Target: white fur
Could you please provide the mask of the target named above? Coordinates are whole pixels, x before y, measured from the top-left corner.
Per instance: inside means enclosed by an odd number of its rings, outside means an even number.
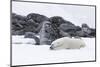
[[[58,39],[52,42],[52,43],[50,48],[55,49],[80,49],[81,47],[85,47],[85,43],[82,39],[74,38],[63,37],[63,38]]]

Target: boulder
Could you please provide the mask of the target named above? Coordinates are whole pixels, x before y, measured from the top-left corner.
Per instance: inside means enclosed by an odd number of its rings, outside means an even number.
[[[72,36],[68,33],[62,30],[60,30],[60,35],[63,37],[70,37]]]
[[[84,22],[81,26],[83,29],[83,27],[88,28],[90,27],[85,23]]]
[[[81,31],[81,27],[80,26],[76,26],[76,31]]]
[[[90,28],[87,24],[82,24],[82,33],[85,33],[81,36],[86,37],[94,37],[95,35],[95,29]]]
[[[31,32],[35,33],[36,30],[35,21],[34,21],[30,19],[31,20],[28,20],[26,24],[22,25],[24,26],[24,31],[27,32]]]
[[[90,31],[91,29],[91,33],[89,35],[92,37],[96,37],[96,29],[91,28]]]
[[[46,16],[34,13],[31,13],[27,15],[27,20],[29,24],[29,22],[33,24],[29,25],[34,27],[34,33],[39,33],[42,26],[43,22],[44,21],[48,20],[48,16],[47,18]]]
[[[73,24],[69,21],[64,20],[62,17],[58,16],[52,16],[54,17],[50,17],[49,20],[52,24],[57,24],[58,26],[62,24],[63,23],[65,23],[69,25],[75,25]]]
[[[25,34],[24,30],[18,30],[14,31],[16,30],[11,30],[11,34],[14,35],[24,35]]]
[[[72,30],[76,30],[76,26],[67,24],[66,23],[62,23],[64,24],[61,24],[59,28],[62,30],[68,32],[66,31]]]
[[[27,15],[27,20],[32,19],[36,22],[39,23],[43,22],[44,21],[49,19],[46,17],[46,16],[34,13],[31,13]]]
[[[26,24],[26,17],[25,16],[17,15],[18,14],[12,13],[12,20],[11,20],[12,27],[11,27],[12,30],[14,30],[12,31],[14,35],[16,34],[16,35],[21,35],[25,33],[23,29],[24,29],[24,26]],[[14,32],[13,31],[14,31]]]
[[[62,36],[66,36],[63,34],[67,34],[69,35],[65,35],[69,37],[72,36],[76,36],[76,30],[78,29],[75,25],[71,25],[66,23],[63,24],[61,24],[59,28],[61,33],[62,32],[63,32]]]

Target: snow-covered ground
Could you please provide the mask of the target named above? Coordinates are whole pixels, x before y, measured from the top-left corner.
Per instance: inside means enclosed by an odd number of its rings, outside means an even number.
[[[67,62],[83,61],[89,61],[87,60],[91,61],[89,60],[95,60],[95,38],[83,38],[84,42],[85,40],[86,46],[85,48],[77,49],[70,49],[54,50],[50,50],[49,47],[51,46],[47,45],[32,45],[36,42],[35,41],[34,39],[24,38],[24,36],[12,36],[12,65],[22,65],[33,64],[37,64],[52,63]]]

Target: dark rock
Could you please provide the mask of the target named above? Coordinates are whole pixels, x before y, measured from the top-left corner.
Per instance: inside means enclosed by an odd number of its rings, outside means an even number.
[[[64,23],[64,19],[63,18],[58,16],[53,16],[55,17],[50,17],[49,20],[52,24],[55,24],[59,26],[60,24]]]
[[[44,21],[48,20],[48,16],[47,18],[46,16],[34,13],[31,13],[27,15],[27,21],[32,23],[34,25],[30,25],[36,28],[33,29],[35,30],[34,33],[39,33],[40,30],[42,26],[43,21]]]
[[[36,23],[33,19],[29,19],[28,21],[27,19],[27,24],[37,27],[39,24],[40,23]]]
[[[27,32],[34,32],[35,34],[36,28],[34,24],[36,22],[32,21],[34,22],[28,21],[24,26],[23,24],[24,28],[24,31]]]
[[[26,16],[18,15],[14,13],[12,13],[12,20],[16,20],[14,19],[19,20],[26,21],[27,17]]]
[[[76,26],[76,31],[81,31],[81,27],[80,26]]]
[[[91,32],[90,28],[87,24],[83,23],[85,24],[82,24],[82,31],[85,33],[90,34]]]
[[[83,27],[88,28],[90,27],[85,23],[83,23],[82,25],[82,29]]]
[[[75,36],[86,37],[85,33],[81,31],[76,31],[76,32],[77,35]]]
[[[77,36],[84,37],[91,37],[91,35],[83,31],[76,31]]]
[[[26,23],[26,17],[24,16],[18,15],[14,13],[12,13],[12,20],[11,21],[12,25],[11,29],[15,31],[13,33],[17,35],[21,35],[20,34],[20,32],[21,32],[25,33],[23,31],[24,27],[25,26],[21,25]],[[17,33],[18,33],[19,34],[17,34]]]
[[[50,17],[49,20],[51,23],[51,31],[53,32],[50,32],[51,38],[52,39],[54,40],[59,38],[63,36],[60,35],[60,31],[59,28],[61,24],[65,23],[72,24],[68,21],[65,21],[62,17],[58,16],[52,16],[54,17]]]
[[[62,17],[58,16],[52,16],[54,17],[50,17],[49,20],[52,24],[55,24],[59,26],[60,25],[63,23],[65,23],[69,25],[75,25],[73,24],[69,21],[64,20]]]
[[[67,34],[65,35],[69,37],[70,36],[76,36],[76,30],[78,29],[75,25],[71,25],[64,23],[65,24],[61,24],[59,28],[60,28],[60,29],[62,33],[63,31],[62,36],[66,36],[64,35]]]
[[[96,37],[96,29],[92,29],[91,27],[90,31],[91,29],[91,33],[89,35],[92,37]]]
[[[15,30],[19,30],[23,29],[23,25],[22,25],[18,22],[16,23],[12,23],[12,29]]]
[[[76,26],[72,25],[71,25],[64,23],[65,24],[61,24],[59,28],[64,31],[68,32],[72,30],[76,30]]]
[[[16,30],[11,30],[11,34],[14,35],[24,35],[26,33],[22,30],[18,30],[14,31]]]
[[[72,36],[68,33],[62,30],[60,30],[60,35],[63,37],[70,37]]]
[[[81,36],[86,37],[94,37],[95,35],[95,30],[91,28],[86,24],[82,24],[82,30],[81,30],[83,35]]]
[[[46,17],[46,16],[34,13],[31,13],[27,15],[27,20],[32,19],[36,22],[39,23],[43,22],[44,21],[49,19]]]
[[[41,29],[42,23],[44,20],[48,20],[49,19],[45,16],[39,14],[31,13],[26,17],[27,16],[16,15],[18,14],[12,13],[12,25],[11,29],[18,32],[18,30],[23,30],[25,34],[25,32],[30,32],[39,33],[40,29]],[[15,33],[15,32],[14,31],[14,33]]]

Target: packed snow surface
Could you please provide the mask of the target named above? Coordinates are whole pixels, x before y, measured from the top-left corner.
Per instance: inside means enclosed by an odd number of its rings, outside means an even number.
[[[33,45],[35,44],[35,40],[33,39],[28,38],[24,38],[24,36],[12,36],[12,65],[21,65],[34,64],[38,64],[53,63],[65,62],[69,62],[84,61],[88,61],[95,60],[95,38],[82,38],[85,42],[86,43],[86,47],[79,49],[69,49],[55,50],[51,50],[49,49],[50,45]]]

